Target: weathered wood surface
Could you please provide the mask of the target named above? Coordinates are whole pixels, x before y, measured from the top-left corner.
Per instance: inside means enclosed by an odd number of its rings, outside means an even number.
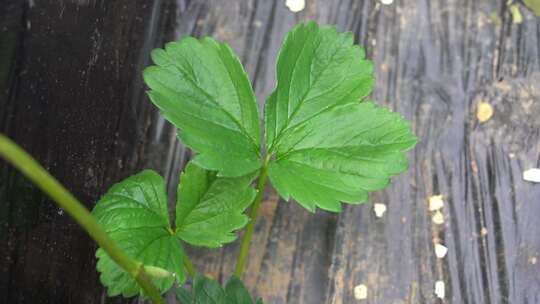
[[[148,61],[148,52],[163,34],[157,30],[166,20],[155,15],[165,15],[165,7],[161,2],[133,1],[31,1],[9,0],[0,2],[0,30],[2,57],[0,69],[3,82],[0,87],[7,89],[0,92],[0,132],[6,133],[44,164],[48,170],[69,188],[89,207],[114,182],[143,166],[146,134],[154,111],[144,96],[140,73]],[[95,244],[68,216],[10,168],[3,165],[0,172],[0,303],[99,303],[104,294],[95,269]]]
[[[148,49],[166,39],[210,35],[231,44],[247,68],[261,106],[274,85],[275,59],[284,34],[298,21],[313,19],[352,31],[376,64],[377,86],[372,98],[411,119],[421,143],[410,154],[410,171],[396,179],[387,190],[373,194],[369,204],[347,208],[339,215],[323,212],[310,214],[294,203],[280,202],[273,191],[268,192],[260,215],[245,278],[250,288],[269,303],[540,303],[540,229],[536,224],[540,209],[540,185],[522,181],[522,170],[540,166],[540,41],[540,21],[522,6],[524,22],[514,25],[505,1],[430,0],[398,1],[388,7],[375,1],[341,0],[307,0],[307,8],[299,14],[290,13],[282,0],[174,1],[123,1],[67,3],[11,1],[8,27],[16,32],[15,65],[10,68],[6,93],[0,109],[0,126],[41,160],[84,201],[92,202],[114,181],[143,167],[157,168],[169,178],[172,189],[189,153],[174,139],[174,131],[157,116],[143,96],[139,72],[147,62]],[[1,248],[7,248],[0,259],[0,302],[19,303],[97,303],[103,295],[93,268],[93,245],[75,225],[47,200],[37,199],[11,171],[3,169],[1,190],[2,230]],[[231,274],[238,249],[237,242],[216,251],[194,249],[196,265],[208,275],[224,280]],[[427,203],[428,196],[444,195],[444,225],[433,225]],[[474,114],[480,99],[494,104],[494,118],[480,125]],[[438,279],[446,282],[446,297],[443,302],[435,297],[434,284]],[[357,301],[352,290],[360,283],[368,287],[368,300]],[[387,203],[388,211],[381,219],[373,216],[372,202]],[[449,247],[445,259],[436,259],[433,246],[436,241]]]

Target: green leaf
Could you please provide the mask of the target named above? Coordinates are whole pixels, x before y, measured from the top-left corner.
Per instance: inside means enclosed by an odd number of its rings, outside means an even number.
[[[92,213],[112,239],[116,241],[121,249],[128,255],[144,265],[161,268],[176,275],[180,281],[185,281],[185,276],[182,264],[184,257],[184,252],[178,238],[172,232],[169,221],[165,188],[163,180],[156,172],[148,170],[130,177],[115,185],[105,194],[95,207]],[[115,262],[100,248],[96,253],[98,259],[97,268],[101,274],[100,278],[103,284],[108,287],[108,295],[113,296],[121,294],[126,297],[134,296],[143,292],[132,277],[117,266]],[[162,293],[168,290],[175,281],[175,277],[154,278],[154,282]]]
[[[358,101],[369,94],[375,81],[372,75],[373,68],[371,62],[364,59],[365,54],[362,48],[353,44],[353,35],[349,33],[338,33],[334,27],[328,26],[319,27],[316,23],[310,22],[295,27],[287,36],[280,52],[277,64],[277,87],[266,102],[265,111],[265,124],[268,148],[272,152],[276,143],[285,130],[297,126],[331,107]]]
[[[232,276],[226,284],[225,289],[222,289],[219,284],[215,281],[198,274],[194,280],[194,281],[191,293],[182,287],[175,290],[177,299],[183,304],[252,304],[254,303],[249,293],[239,278]],[[264,304],[260,298],[255,304]]]
[[[226,299],[226,303],[231,304],[252,304],[253,302],[251,297],[248,291],[240,279],[236,276],[232,276],[228,281],[225,286]]]
[[[193,298],[190,292],[184,288],[180,287],[175,289],[175,294],[177,299],[179,300],[180,304],[188,304],[193,303]]]
[[[234,231],[243,227],[248,223],[248,217],[242,213],[251,203],[257,193],[250,185],[253,179],[253,175],[236,178],[226,178],[216,177],[215,173],[207,171],[193,164],[189,164],[182,175],[178,195],[178,201],[176,209],[176,223],[177,229],[176,234],[185,241],[193,245],[212,247],[217,247],[237,239]]]
[[[361,99],[369,93],[373,84],[372,65],[363,59],[364,54],[360,47],[354,45],[351,34],[340,34],[332,27],[320,27],[311,22],[305,25],[299,25],[289,33],[279,56],[278,65],[278,86],[269,98],[265,111],[269,150],[272,155],[268,170],[270,180],[280,195],[286,199],[293,198],[310,211],[314,211],[316,207],[337,212],[341,210],[340,202],[359,203],[368,200],[368,192],[384,188],[389,182],[389,178],[407,169],[408,164],[403,152],[413,147],[417,140],[411,132],[409,124],[397,114],[368,102],[360,103]]]
[[[231,177],[243,176],[260,168],[261,164],[260,150],[261,138],[258,110],[254,94],[247,76],[239,60],[228,46],[209,38],[197,39],[189,37],[179,42],[166,43],[165,49],[155,49],[151,55],[155,65],[144,69],[144,80],[151,89],[148,93],[152,101],[161,111],[164,117],[179,129],[178,134],[183,143],[199,153],[193,161],[204,169],[219,171],[219,175]]]
[[[283,197],[287,199],[291,196],[307,209],[313,211],[318,207],[331,211],[340,211],[340,201],[351,203],[359,203],[367,200],[368,192],[378,190],[387,186],[390,175],[395,175],[407,169],[407,158],[401,153],[414,146],[417,140],[410,132],[409,124],[397,114],[377,106],[370,102],[336,107],[321,114],[284,134],[277,148],[276,158],[269,164],[269,176],[274,186]]]
[[[193,293],[194,303],[198,303],[202,304],[211,303],[213,304],[224,303],[225,299],[225,293],[218,283],[203,276],[198,273],[194,281],[192,293]]]
[[[177,278],[182,283],[186,276],[183,269],[184,252],[181,243],[181,239],[193,245],[216,247],[236,239],[234,231],[246,225],[248,218],[242,213],[253,200],[256,193],[250,186],[255,174],[234,178],[217,177],[215,172],[205,170],[190,162],[186,167],[179,186],[176,213],[177,229],[173,230],[169,222],[165,184],[162,178],[156,172],[147,170],[126,179],[112,187],[96,205],[92,213],[107,232],[130,257],[143,264],[146,270],[151,272],[158,288],[163,292],[169,289]],[[98,259],[97,267],[102,283],[108,287],[109,296],[121,294],[128,297],[142,292],[134,280],[114,263],[102,249],[98,249],[96,255]]]

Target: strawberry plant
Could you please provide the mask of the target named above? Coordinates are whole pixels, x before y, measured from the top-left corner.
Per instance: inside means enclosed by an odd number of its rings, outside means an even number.
[[[409,165],[404,152],[412,148],[417,142],[408,122],[398,114],[364,99],[371,92],[374,82],[372,62],[366,60],[363,48],[354,44],[352,33],[339,33],[334,27],[309,22],[297,26],[288,34],[280,51],[277,64],[277,85],[266,101],[264,112],[264,138],[255,95],[242,65],[229,46],[209,38],[198,39],[191,37],[166,44],[165,48],[152,51],[153,65],[146,68],[143,74],[151,101],[158,107],[165,118],[177,128],[179,139],[196,153],[182,174],[176,196],[175,221],[171,223],[167,205],[168,199],[163,178],[153,171],[146,170],[114,185],[96,205],[92,213],[103,232],[115,247],[111,248],[99,242],[97,269],[110,296],[121,295],[125,296],[146,295],[156,302],[162,301],[158,297],[176,284],[182,285],[189,276],[193,281],[191,292],[182,288],[175,289],[178,298],[185,303],[254,303],[239,279],[243,273],[258,212],[268,180],[284,200],[292,199],[313,213],[317,208],[340,213],[342,203],[358,204],[367,201],[369,192],[382,189],[388,185],[391,177],[405,171]],[[236,240],[236,231],[246,227],[235,272],[224,288],[197,273],[185,252],[186,245],[216,248]],[[122,253],[132,265],[127,265],[118,259],[117,251]]]

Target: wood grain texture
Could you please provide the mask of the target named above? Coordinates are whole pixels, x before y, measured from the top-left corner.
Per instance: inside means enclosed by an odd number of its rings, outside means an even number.
[[[506,1],[428,0],[397,1],[389,6],[375,1],[341,0],[308,0],[305,10],[294,15],[281,0],[178,1],[125,1],[67,5],[73,14],[69,22],[59,15],[63,4],[39,4],[9,14],[16,19],[10,26],[20,32],[16,68],[10,67],[9,97],[0,112],[2,130],[8,130],[84,200],[92,201],[116,180],[142,167],[156,168],[168,177],[170,193],[174,192],[180,171],[190,154],[175,138],[174,130],[158,116],[141,94],[143,86],[137,74],[147,63],[147,50],[166,39],[209,35],[230,44],[242,60],[253,83],[262,110],[265,98],[275,87],[275,61],[283,37],[295,23],[308,20],[337,25],[340,30],[352,31],[375,63],[377,82],[372,98],[409,118],[421,142],[410,154],[410,171],[394,179],[391,187],[371,195],[370,204],[346,207],[340,215],[319,211],[313,215],[294,203],[279,200],[274,191],[268,191],[263,202],[244,279],[251,290],[271,303],[540,303],[540,230],[535,223],[540,211],[540,185],[522,181],[522,171],[540,165],[540,19],[521,5],[524,22],[514,25]],[[33,192],[24,191],[25,209],[36,210],[24,216],[29,226],[16,227],[14,217],[23,217],[17,206],[3,196],[2,211],[8,206],[7,239],[0,245],[10,253],[0,259],[1,295],[13,303],[46,302],[98,303],[90,297],[102,294],[93,269],[92,247],[82,233],[49,203],[34,200]],[[239,247],[237,242],[214,251],[193,248],[189,250],[199,270],[224,282],[232,274]],[[429,196],[443,194],[445,224],[435,225],[428,207]],[[486,123],[478,123],[475,113],[478,102],[486,101],[494,106],[494,116]],[[59,48],[65,52],[75,47],[87,50],[79,55],[63,54],[72,61],[57,63],[49,50]],[[14,177],[2,175],[3,195],[14,189],[27,189]],[[353,290],[359,283],[368,286],[368,299],[356,301]],[[386,203],[389,211],[381,218],[375,217],[371,207],[374,202]],[[446,299],[436,299],[433,286],[437,280],[445,281]],[[438,260],[433,250],[435,241],[449,247],[446,257]],[[108,42],[95,51],[92,40],[74,39],[81,33]],[[45,25],[55,28],[52,46],[32,36],[51,34]],[[41,268],[30,262],[45,255],[52,262]],[[45,23],[31,31],[20,20]],[[85,276],[81,282],[61,282],[65,271],[70,279]],[[90,187],[86,183],[88,169],[97,174]],[[60,85],[53,82],[74,78],[81,82]],[[93,288],[79,295],[77,289],[84,284]],[[41,12],[59,11],[55,16],[39,17]],[[27,104],[46,112],[22,110]],[[75,71],[86,70],[93,63],[83,78]],[[69,245],[55,245],[67,240]]]
[[[144,98],[141,71],[148,61],[148,52],[163,35],[160,23],[167,18],[157,18],[155,14],[166,14],[161,1],[151,3],[127,1],[3,1],[0,10],[1,51],[12,50],[0,61],[10,64],[1,66],[4,91],[0,92],[0,132],[5,133],[36,157],[45,167],[90,208],[99,197],[112,183],[134,172],[143,162],[144,148],[139,144],[144,142],[154,111]],[[95,245],[81,228],[59,208],[45,197],[22,177],[2,162],[0,168],[0,249],[0,303],[99,303],[104,295],[95,267]]]

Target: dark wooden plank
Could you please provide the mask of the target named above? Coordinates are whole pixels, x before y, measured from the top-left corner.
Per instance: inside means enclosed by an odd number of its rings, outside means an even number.
[[[162,20],[167,6],[160,1],[151,3],[144,1],[21,1],[3,1],[0,10],[0,31],[2,44],[0,108],[0,132],[6,133],[38,159],[47,169],[70,189],[89,207],[113,182],[133,172],[136,167],[141,166],[144,151],[139,145],[145,137],[153,110],[143,96],[141,70],[147,64],[149,51],[164,34]],[[2,162],[0,174],[1,181],[0,202],[1,217],[0,303],[98,303],[104,296],[95,267],[95,245],[77,224],[25,180]]]

